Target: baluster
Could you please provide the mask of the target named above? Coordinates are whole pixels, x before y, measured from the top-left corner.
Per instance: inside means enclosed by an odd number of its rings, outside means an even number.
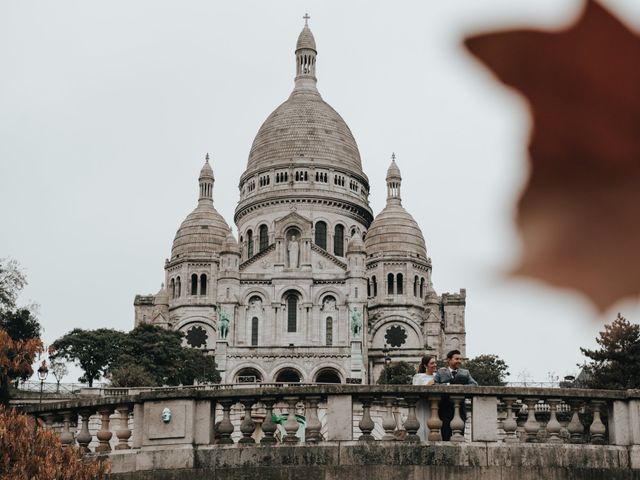
[[[583,402],[578,400],[574,400],[570,402],[572,410],[572,417],[567,427],[570,434],[570,439],[571,443],[579,444],[584,443],[584,427],[580,420],[579,415],[579,411],[583,403]]]
[[[431,441],[441,441],[442,439],[441,430],[443,423],[439,416],[439,403],[442,398],[438,395],[430,395],[429,397],[431,413],[427,423],[429,429],[428,440]]]
[[[262,429],[264,436],[259,443],[263,444],[276,444],[276,439],[274,435],[277,428],[277,426],[273,420],[273,406],[276,401],[276,397],[262,397],[262,402],[265,406],[266,413],[264,421],[262,425]]]
[[[118,443],[115,448],[115,450],[119,450],[130,449],[128,441],[132,434],[131,430],[129,428],[129,419],[130,405],[120,405],[115,409],[119,414],[120,428],[115,431],[116,436],[118,439]]]
[[[596,444],[604,444],[605,442],[606,427],[601,420],[601,408],[606,402],[599,400],[592,400],[591,402],[593,413],[593,420],[589,430],[590,431],[591,443]]]
[[[47,430],[51,431],[53,427],[53,423],[54,415],[50,413],[47,413],[42,415],[44,419],[44,428]]]
[[[318,443],[321,439],[321,423],[318,417],[317,409],[321,398],[320,396],[309,396],[307,399],[308,405],[306,418],[307,418],[305,437],[306,443]]]
[[[283,426],[287,433],[284,439],[284,443],[296,443],[300,441],[296,434],[299,428],[299,425],[296,416],[296,407],[298,400],[298,396],[291,396],[289,397],[283,397],[283,400],[288,403],[288,412],[287,419]]]
[[[416,415],[416,404],[420,397],[418,396],[408,395],[403,398],[407,404],[408,408],[408,414],[407,418],[404,423],[404,429],[406,430],[407,434],[405,441],[410,442],[420,442],[420,437],[416,434],[420,427],[420,423]]]
[[[233,444],[234,442],[231,436],[234,431],[234,426],[230,419],[230,412],[231,408],[237,401],[229,398],[219,399],[220,406],[221,404],[223,411],[223,417],[220,423],[217,428],[218,433],[219,437],[217,441],[218,444]]]
[[[550,408],[550,417],[546,427],[548,435],[548,443],[562,443],[562,439],[560,437],[561,425],[557,419],[557,410],[558,406],[561,402],[561,399],[548,399],[547,402]]]
[[[452,419],[450,424],[452,432],[451,441],[454,442],[465,442],[464,435],[463,435],[465,423],[461,416],[460,407],[461,409],[461,402],[464,402],[464,396],[458,395],[451,395],[450,398],[454,405],[454,415]]]
[[[111,407],[102,407],[98,411],[101,418],[101,425],[100,429],[97,433],[96,436],[99,441],[99,445],[95,449],[96,452],[102,453],[111,452],[110,440],[112,437],[112,433],[109,428],[110,422],[110,416],[113,411]]]
[[[251,416],[252,412],[252,407],[256,400],[252,398],[244,398],[239,401],[244,405],[244,417],[242,422],[240,426],[240,430],[243,436],[239,441],[240,444],[254,444],[255,440],[252,436],[255,430],[256,426]]]
[[[515,418],[513,405],[518,399],[514,397],[504,397],[502,400],[504,401],[506,408],[507,417],[503,422],[503,428],[505,432],[505,437],[504,441],[507,443],[515,443],[519,441],[516,435],[517,426],[517,422]]]
[[[393,403],[396,397],[390,396],[384,396],[383,398],[386,409],[385,414],[382,421],[382,426],[386,434],[382,438],[382,440],[389,441],[395,441],[396,439],[394,433],[396,426],[396,421],[393,414]]]
[[[63,411],[61,413],[63,417],[63,429],[60,435],[60,439],[63,447],[66,447],[74,443],[74,438],[73,434],[70,430],[71,419],[73,412],[71,411]]]
[[[532,398],[528,398],[523,401],[527,406],[527,419],[524,425],[524,429],[527,435],[526,442],[537,442],[537,436],[540,426],[535,416],[535,407],[538,403],[538,399]]]
[[[363,407],[363,414],[362,418],[359,423],[359,429],[363,432],[359,439],[361,441],[374,441],[375,439],[371,433],[375,426],[370,414],[370,409],[373,399],[371,396],[363,396],[359,397]]]
[[[78,443],[83,451],[87,453],[91,452],[88,446],[91,442],[92,438],[92,435],[89,430],[89,422],[90,418],[93,413],[93,410],[80,410],[81,425],[81,429],[76,438]]]

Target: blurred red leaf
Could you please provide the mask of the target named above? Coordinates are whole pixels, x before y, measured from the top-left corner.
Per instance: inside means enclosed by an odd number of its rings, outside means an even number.
[[[517,224],[523,240],[523,256],[514,273],[542,280],[556,286],[573,288],[586,294],[600,310],[604,310],[618,300],[640,293],[640,107],[640,38],[597,2],[589,0],[581,17],[566,30],[555,32],[519,30],[478,35],[465,40],[467,48],[491,69],[502,82],[523,94],[529,103],[534,122],[529,147],[530,177],[518,205]]]

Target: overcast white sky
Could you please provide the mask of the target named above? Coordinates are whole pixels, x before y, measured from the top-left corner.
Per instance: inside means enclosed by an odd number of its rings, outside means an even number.
[[[467,288],[468,300],[466,317],[468,356],[491,352],[507,360],[513,382],[525,376],[539,381],[576,372],[580,346],[593,346],[598,332],[620,309],[631,321],[639,321],[640,307],[636,301],[623,302],[601,316],[579,295],[503,276],[518,256],[519,242],[513,226],[514,203],[526,177],[526,146],[530,119],[523,101],[496,81],[460,47],[465,34],[512,26],[560,27],[577,14],[581,2],[572,0],[350,1],[109,1],[12,1],[0,3],[0,257],[10,256],[23,264],[30,282],[20,301],[38,301],[47,344],[75,327],[132,329],[134,294],[155,293],[164,279],[163,269],[176,229],[197,202],[197,177],[205,152],[211,152],[216,179],[214,203],[230,224],[238,197],[237,181],[245,167],[250,145],[261,123],[289,94],[293,86],[295,42],[307,10],[318,47],[318,87],[324,98],[345,118],[356,139],[371,186],[371,203],[376,214],[385,206],[385,172],[393,150],[403,175],[403,203],[422,228],[433,263],[434,286],[439,293]],[[640,29],[640,3],[635,0],[605,2]]]

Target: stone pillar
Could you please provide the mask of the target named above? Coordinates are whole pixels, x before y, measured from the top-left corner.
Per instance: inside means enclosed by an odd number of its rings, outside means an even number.
[[[353,416],[352,397],[349,395],[328,395],[327,400],[327,440],[332,441],[349,441],[353,440]]]
[[[351,370],[350,374],[351,378],[355,378],[363,380],[363,373],[365,369],[363,363],[362,344],[361,340],[351,340]]]
[[[216,365],[221,378],[221,383],[227,383],[226,373],[227,355],[227,350],[228,344],[226,339],[222,340],[218,339],[216,342],[215,359]]]
[[[485,397],[473,396],[472,403],[472,441],[476,441],[497,442],[498,438],[497,425],[497,408],[498,402],[496,397]]]
[[[103,453],[110,452],[111,450],[110,441],[113,435],[110,429],[110,416],[112,412],[112,407],[104,407],[97,411],[101,418],[101,426],[99,431],[97,432],[96,436],[99,441],[99,445],[95,449],[96,452]]]
[[[119,414],[120,426],[115,432],[119,442],[114,449],[119,450],[128,449],[130,448],[128,440],[131,436],[131,432],[129,428],[128,423],[130,409],[129,405],[120,405],[115,409]]]
[[[639,428],[633,425],[630,418],[630,407],[632,402],[618,401],[614,401],[609,411],[609,418],[608,422],[609,428],[609,444],[625,446],[633,444],[632,440],[633,428]]]

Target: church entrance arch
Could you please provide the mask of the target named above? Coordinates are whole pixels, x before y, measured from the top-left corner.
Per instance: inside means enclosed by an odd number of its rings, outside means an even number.
[[[242,368],[236,375],[236,383],[262,383],[262,376],[259,371],[253,368]]]
[[[317,383],[325,383],[338,384],[342,383],[340,375],[335,369],[331,368],[326,368],[319,371],[316,376],[315,381]]]
[[[275,382],[280,383],[301,383],[301,375],[296,369],[292,368],[284,368],[277,373],[275,377]]]

